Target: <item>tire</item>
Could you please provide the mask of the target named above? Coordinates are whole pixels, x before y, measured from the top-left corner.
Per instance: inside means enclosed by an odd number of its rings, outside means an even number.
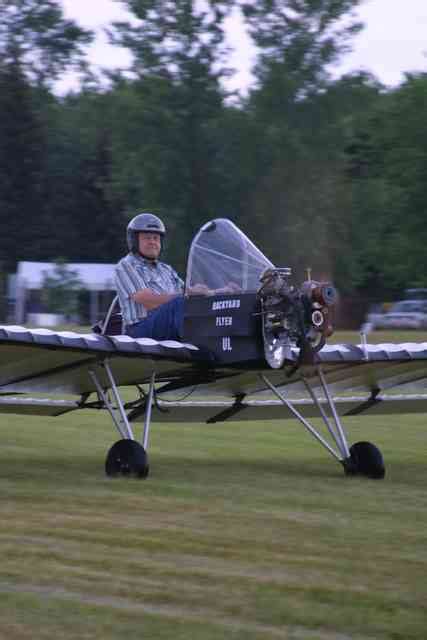
[[[144,479],[148,476],[149,471],[148,458],[145,449],[138,442],[128,439],[123,439],[116,442],[110,449],[107,455],[105,466],[105,471],[107,476],[112,477],[122,476],[133,477]]]
[[[361,441],[352,445],[350,449],[350,454],[354,467],[356,473],[374,479],[383,479],[385,475],[385,468],[382,454],[376,446],[369,442],[365,442]]]

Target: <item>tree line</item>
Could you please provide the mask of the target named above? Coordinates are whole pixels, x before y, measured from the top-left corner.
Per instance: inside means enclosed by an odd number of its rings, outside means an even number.
[[[108,83],[95,78],[84,52],[94,35],[65,17],[57,0],[0,0],[0,273],[13,273],[19,260],[115,262],[124,254],[126,221],[142,210],[151,210],[164,219],[169,231],[165,255],[183,274],[190,241],[201,224],[214,217],[230,217],[277,266],[291,266],[299,279],[310,266],[314,275],[331,277],[344,294],[359,294],[371,298],[393,298],[406,286],[427,286],[426,215],[427,123],[424,116],[427,99],[427,74],[409,74],[398,88],[386,88],[371,74],[359,72],[334,79],[333,69],[362,27],[352,16],[360,0],[208,0],[203,11],[195,0],[121,0],[133,19],[109,25],[110,42],[131,51],[131,69],[107,72]],[[226,93],[223,81],[230,73],[223,25],[228,15],[238,9],[258,50],[254,85],[244,99]],[[70,66],[80,72],[80,88],[61,97],[54,93],[55,82]]]

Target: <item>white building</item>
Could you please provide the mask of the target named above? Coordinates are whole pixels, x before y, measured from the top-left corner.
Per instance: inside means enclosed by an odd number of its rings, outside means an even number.
[[[38,305],[31,304],[31,300],[37,299],[35,292],[41,292],[46,276],[55,277],[55,263],[22,261],[18,263],[17,273],[9,278],[8,286],[9,312],[10,319],[18,324],[27,323],[42,326],[50,326],[59,320],[53,318],[41,308],[33,308]],[[74,272],[81,283],[83,289],[89,292],[90,300],[88,318],[91,324],[96,323],[115,294],[114,279],[114,264],[69,263],[65,265],[69,270]],[[108,300],[107,304],[100,305],[100,300],[106,297]],[[111,291],[111,295],[104,293]]]

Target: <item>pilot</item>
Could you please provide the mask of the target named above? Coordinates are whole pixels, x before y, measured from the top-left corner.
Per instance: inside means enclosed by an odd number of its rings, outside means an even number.
[[[170,265],[159,261],[166,230],[162,221],[151,213],[146,212],[136,215],[127,225],[127,241],[129,252],[116,266],[115,275],[115,283],[122,313],[125,333],[133,338],[146,337],[158,340],[182,340],[183,326],[184,282]]]

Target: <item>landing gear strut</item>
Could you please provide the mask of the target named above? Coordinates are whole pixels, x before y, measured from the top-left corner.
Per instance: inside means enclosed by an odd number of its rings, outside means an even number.
[[[346,435],[320,364],[317,368],[318,377],[324,394],[324,399],[320,401],[306,377],[301,378],[313,402],[317,407],[321,417],[327,428],[335,446],[331,446],[312,424],[299,412],[290,400],[286,398],[282,391],[276,388],[264,374],[260,376],[270,389],[302,424],[317,441],[335,458],[342,464],[346,475],[362,475],[372,479],[382,479],[385,475],[385,468],[382,454],[376,446],[368,442],[358,442],[349,447]],[[325,411],[325,405],[329,408],[331,417]]]
[[[109,412],[116,427],[122,437],[109,450],[105,464],[105,472],[110,477],[124,476],[144,479],[148,477],[149,467],[147,452],[151,419],[151,412],[154,394],[155,373],[152,374],[145,406],[145,415],[142,445],[136,441],[110,367],[107,359],[100,365],[107,377],[109,384],[106,389],[102,385],[97,371],[93,370],[89,372],[96,387],[100,400]],[[107,388],[111,389],[112,399]]]

